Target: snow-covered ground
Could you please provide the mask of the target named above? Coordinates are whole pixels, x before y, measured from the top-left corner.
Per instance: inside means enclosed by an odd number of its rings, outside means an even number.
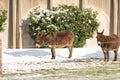
[[[91,59],[98,58],[103,58],[103,54],[101,48],[99,47],[95,47],[97,48],[74,48],[73,51],[73,55],[71,59],[69,59],[67,58],[69,54],[68,54],[69,52],[67,48],[57,48],[56,51],[56,59],[54,60],[51,59],[51,50],[48,48],[43,49],[39,48],[41,49],[36,48],[32,49],[3,49],[2,56],[2,61],[3,65],[2,63],[3,74],[14,73],[24,73],[34,71],[38,71],[42,69],[62,69],[60,68],[69,69],[74,69],[86,67],[93,66],[91,67],[100,66],[102,65],[99,63],[94,63],[90,62],[89,64],[84,61],[84,58],[90,58],[88,59],[93,58]],[[110,57],[113,58],[113,52],[110,52]],[[119,56],[120,58],[120,53]],[[102,60],[103,62],[103,59]]]

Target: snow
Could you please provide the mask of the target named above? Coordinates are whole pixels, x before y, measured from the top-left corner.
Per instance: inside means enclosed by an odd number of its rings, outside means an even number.
[[[94,67],[97,66],[101,66],[101,64],[97,63],[90,62],[89,64],[84,61],[84,58],[93,58],[91,59],[98,58],[103,58],[103,54],[101,48],[99,47],[95,47],[97,48],[73,48],[73,55],[71,59],[69,59],[67,58],[69,54],[68,54],[69,52],[67,48],[56,48],[56,59],[54,60],[51,59],[51,52],[50,48],[46,48],[42,49],[44,48],[37,49],[39,48],[29,49],[3,49],[2,56],[2,61],[3,65],[2,63],[3,74],[14,73],[24,73],[34,71],[38,71],[44,69],[62,69],[60,68],[69,69],[74,69],[86,67],[90,66]],[[110,57],[113,58],[113,52],[110,52]]]

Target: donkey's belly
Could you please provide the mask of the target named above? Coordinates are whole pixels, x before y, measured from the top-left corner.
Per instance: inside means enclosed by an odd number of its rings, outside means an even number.
[[[102,48],[102,49],[104,52],[109,51],[119,50],[118,49],[118,47],[112,47],[108,48]]]
[[[67,46],[69,45],[49,45],[49,47],[51,47],[62,48]]]

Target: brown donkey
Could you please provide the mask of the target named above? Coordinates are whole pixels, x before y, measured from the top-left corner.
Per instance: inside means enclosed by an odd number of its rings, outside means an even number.
[[[109,36],[103,35],[104,29],[102,32],[98,32],[97,30],[97,35],[96,39],[97,37],[97,42],[100,47],[101,45],[102,50],[104,54],[104,59],[105,61],[109,61],[109,51],[113,50],[115,54],[114,59],[114,61],[117,61],[118,51],[120,43],[120,37],[117,35],[113,34]]]
[[[53,59],[55,59],[55,48],[60,47],[68,47],[69,51],[69,57],[67,58],[71,58],[72,56],[73,43],[74,39],[74,35],[71,31],[67,30],[63,30],[65,31],[55,32],[44,34],[40,32],[38,34],[36,40],[36,47],[39,47],[43,44],[48,44],[49,46],[50,48],[51,46],[52,58]]]

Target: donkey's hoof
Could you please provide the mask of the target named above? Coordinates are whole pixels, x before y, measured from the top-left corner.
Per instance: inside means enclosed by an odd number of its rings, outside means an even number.
[[[50,58],[53,59],[55,59],[55,57]]]
[[[115,58],[113,61],[117,61]]]

